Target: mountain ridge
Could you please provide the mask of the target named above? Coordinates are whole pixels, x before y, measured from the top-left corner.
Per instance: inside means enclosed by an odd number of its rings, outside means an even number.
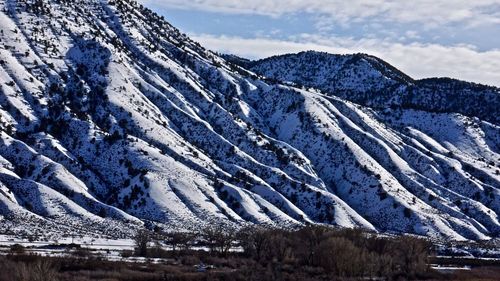
[[[252,61],[247,61],[230,56],[224,56],[229,62],[243,66],[256,73],[273,80],[293,82],[298,86],[312,87],[327,93],[333,94],[347,100],[371,107],[382,108],[390,106],[425,110],[435,112],[455,112],[470,116],[474,116],[498,124],[500,112],[496,105],[500,103],[500,88],[444,77],[438,77],[415,80],[388,63],[376,57],[361,53],[349,55],[338,55],[312,51],[306,51],[295,54],[278,55],[263,59]],[[345,73],[354,69],[356,73]],[[356,88],[349,88],[354,84]]]

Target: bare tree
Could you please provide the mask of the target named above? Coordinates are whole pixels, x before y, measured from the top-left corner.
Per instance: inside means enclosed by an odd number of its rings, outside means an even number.
[[[196,234],[189,232],[169,232],[164,235],[166,244],[172,246],[172,252],[176,252],[179,248],[183,250],[189,250],[193,243],[196,238]]]
[[[270,240],[270,229],[262,226],[253,226],[242,229],[238,234],[238,239],[240,244],[243,248],[244,252],[253,258],[258,261],[262,261],[263,257],[263,253],[266,247],[268,247]]]
[[[401,263],[401,270],[410,276],[414,276],[418,272],[426,272],[428,269],[428,264],[427,259],[429,255],[431,244],[426,240],[414,237],[408,236],[402,236],[397,238],[396,242],[393,247],[392,252],[397,258],[397,262]]]
[[[293,252],[294,245],[292,240],[290,237],[291,232],[284,230],[278,229],[274,229],[269,232],[269,242],[265,248],[263,253],[264,257],[268,260],[273,260],[278,262],[282,262],[286,260],[292,259],[294,255],[294,250]]]
[[[236,240],[236,230],[226,225],[220,224],[214,224],[206,227],[203,231],[202,235],[211,251],[213,252],[217,252],[225,256],[233,245]]]
[[[360,276],[360,272],[362,272],[364,265],[363,263],[365,254],[363,250],[355,246],[351,241],[341,237],[331,237],[317,245],[317,259],[322,267],[326,270],[340,277],[345,277]]]
[[[142,229],[137,232],[137,233],[134,238],[135,244],[135,249],[136,255],[144,257],[146,257],[148,253],[148,244],[152,241],[151,236],[149,232],[146,230]]]
[[[305,263],[309,265],[317,265],[316,252],[319,244],[323,241],[327,239],[331,233],[330,229],[326,227],[322,226],[310,225],[312,226],[307,226],[297,231],[296,240],[298,238],[300,246],[296,250],[300,256],[304,259]]]

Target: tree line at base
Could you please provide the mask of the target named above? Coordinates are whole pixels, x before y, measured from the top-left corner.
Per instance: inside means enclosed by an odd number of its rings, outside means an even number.
[[[359,229],[335,229],[324,226],[306,226],[302,228],[291,230],[272,228],[261,226],[250,226],[238,230],[226,226],[214,224],[196,233],[192,232],[150,232],[143,230],[139,231],[135,237],[135,255],[146,257],[174,257],[196,252],[195,248],[203,247],[209,251],[210,255],[225,258],[235,257],[249,259],[258,264],[265,266],[271,264],[275,267],[290,266],[297,268],[316,268],[332,276],[345,278],[368,277],[394,277],[414,278],[427,275],[429,268],[427,260],[432,250],[432,244],[427,240],[412,236],[384,236],[365,232]],[[170,246],[168,251],[163,250],[161,244]]]

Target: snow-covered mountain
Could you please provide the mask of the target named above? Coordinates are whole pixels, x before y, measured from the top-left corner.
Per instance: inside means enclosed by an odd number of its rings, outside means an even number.
[[[310,51],[293,54],[278,56],[256,61],[249,61],[233,56],[224,56],[231,62],[245,67],[270,79],[292,82],[297,86],[313,87],[331,95],[337,96],[359,104],[376,108],[397,107],[435,112],[458,113],[469,116],[474,116],[497,124],[500,123],[500,97],[498,88],[446,78],[435,78],[419,80],[413,79],[381,59],[366,54],[344,55],[335,55]]]
[[[500,126],[498,121],[499,95],[498,89],[459,82],[434,80],[415,81],[378,59],[359,55],[341,57],[307,52],[317,68],[302,59],[285,59],[272,62],[239,66],[207,50],[181,33],[159,16],[131,0],[6,0],[0,2],[0,230],[15,232],[102,233],[119,235],[141,225],[175,228],[199,227],[207,223],[262,223],[283,226],[307,223],[323,223],[346,227],[357,227],[384,232],[404,232],[454,239],[485,239],[500,235]],[[484,98],[484,103],[475,109],[473,102],[460,106],[462,95],[473,100]],[[402,106],[411,101],[420,104],[428,98],[430,107]],[[405,88],[416,88],[411,99],[407,98]],[[435,104],[436,95],[443,100]]]

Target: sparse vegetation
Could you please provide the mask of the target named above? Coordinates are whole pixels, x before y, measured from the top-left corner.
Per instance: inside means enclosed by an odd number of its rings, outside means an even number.
[[[309,226],[296,230],[288,230],[269,228],[261,226],[246,227],[238,231],[219,225],[212,225],[197,233],[176,233],[156,234],[156,237],[170,245],[172,250],[165,252],[148,247],[151,237],[146,231],[140,231],[136,237],[136,255],[152,258],[157,257],[172,257],[205,262],[215,258],[224,264],[236,260],[259,271],[267,272],[265,267],[270,264],[283,268],[293,268],[292,272],[308,275],[308,270],[315,269],[312,277],[325,276],[346,278],[379,277],[396,277],[415,278],[429,275],[427,259],[430,254],[431,246],[426,240],[409,236],[389,238],[383,238],[355,229],[338,230],[321,226]],[[189,245],[207,246],[209,252],[189,250]],[[242,251],[231,252],[231,249],[242,247]]]
[[[500,272],[499,263],[494,261],[432,258],[432,247],[428,241],[411,236],[383,237],[355,229],[335,229],[319,226],[309,226],[295,230],[274,229],[262,226],[252,226],[237,230],[225,227],[206,228],[199,233],[168,233],[140,231],[136,236],[137,248],[135,252],[123,250],[122,257],[127,260],[116,262],[106,261],[105,256],[93,254],[91,250],[75,249],[72,255],[62,258],[44,258],[20,252],[0,257],[0,281],[84,281],[181,280],[253,280],[257,281],[300,280],[450,280],[494,280]],[[429,263],[438,264],[472,265],[474,269],[469,272],[459,272],[444,274],[433,270],[429,267]],[[195,250],[191,246],[210,246],[210,252],[202,249]],[[147,259],[141,260],[131,256],[144,254]],[[172,248],[167,248],[159,242],[164,242]],[[153,258],[162,258],[153,263]]]

